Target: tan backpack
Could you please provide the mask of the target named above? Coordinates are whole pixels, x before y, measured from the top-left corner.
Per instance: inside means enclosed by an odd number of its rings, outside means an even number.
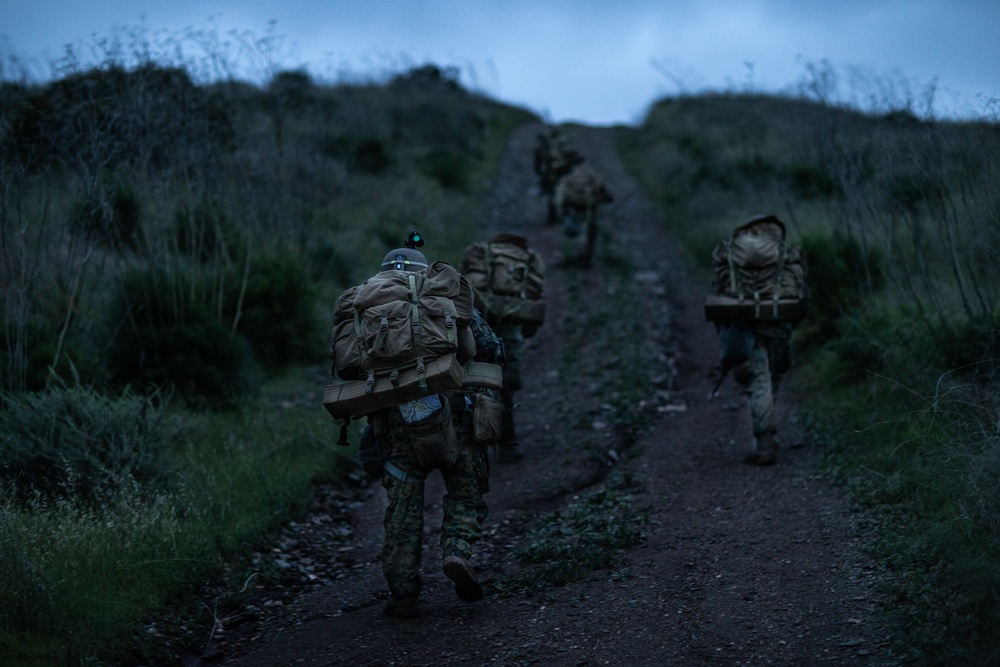
[[[469,328],[473,303],[473,295],[468,280],[446,262],[435,262],[427,270],[414,272],[392,270],[380,272],[363,283],[345,291],[335,303],[331,350],[336,376],[343,380],[367,380],[373,384],[377,373],[394,379],[402,370],[415,369],[418,376],[425,374],[428,362],[451,354],[465,360],[475,355],[475,343]],[[426,387],[425,378],[420,378],[421,385]]]
[[[773,215],[756,217],[733,231],[731,238],[717,245],[712,254],[713,275],[713,293],[706,300],[706,319],[715,322],[739,320],[774,320],[797,321],[803,316],[808,293],[806,281],[806,259],[801,247],[787,244],[785,240],[785,225]]]
[[[476,305],[491,321],[538,326],[544,322],[545,311],[544,292],[544,264],[540,255],[530,248],[526,237],[511,233],[495,234],[487,243],[475,243],[465,249],[461,266],[462,274],[468,279],[475,294]]]

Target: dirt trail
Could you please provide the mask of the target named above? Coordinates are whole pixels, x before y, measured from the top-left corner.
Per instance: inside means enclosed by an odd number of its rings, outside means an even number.
[[[782,447],[778,466],[757,469],[741,463],[750,443],[749,419],[744,401],[730,381],[716,400],[707,400],[719,349],[714,330],[701,316],[706,285],[689,271],[651,204],[624,171],[608,130],[581,128],[573,134],[576,145],[607,182],[616,199],[599,214],[611,250],[632,260],[648,297],[636,326],[656,353],[650,364],[659,392],[649,400],[656,413],[655,429],[621,456],[615,432],[591,419],[602,402],[599,383],[571,386],[560,376],[560,332],[570,279],[589,303],[609,297],[600,248],[592,271],[560,267],[561,255],[572,250],[558,226],[544,226],[544,203],[534,189],[530,154],[540,126],[528,125],[514,135],[483,225],[483,238],[500,229],[524,233],[547,261],[548,320],[524,350],[524,389],[516,394],[518,431],[527,458],[517,465],[493,465],[486,536],[473,561],[490,591],[528,517],[551,510],[578,491],[600,483],[613,466],[628,470],[646,489],[640,500],[650,508],[645,543],[622,556],[631,576],[619,579],[606,572],[532,597],[492,597],[471,606],[458,600],[439,566],[440,482],[429,485],[424,588],[419,619],[395,619],[382,615],[385,589],[379,562],[384,494],[378,484],[367,489],[350,508],[354,532],[339,542],[328,583],[285,602],[285,612],[262,621],[251,636],[229,643],[212,663],[246,667],[286,665],[416,666],[549,665],[896,665],[877,612],[876,574],[863,552],[864,532],[842,491],[821,480],[814,471],[821,452],[801,440],[788,394],[780,395]],[[605,439],[607,457],[582,457],[576,445],[581,437]],[[310,533],[336,530],[338,522],[312,518]]]

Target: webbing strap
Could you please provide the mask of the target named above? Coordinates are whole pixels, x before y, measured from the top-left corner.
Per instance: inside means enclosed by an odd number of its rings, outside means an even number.
[[[352,417],[348,416],[348,417],[343,418],[338,441],[337,440],[337,445],[342,446],[348,446],[349,444],[347,433],[349,423]]]
[[[426,376],[426,370],[423,358],[422,356],[416,358],[416,367],[420,389],[424,393],[429,393],[429,388]]]
[[[773,294],[773,311],[774,319],[777,319],[778,313],[778,304],[781,288],[781,277],[786,259],[787,248],[783,241],[780,246],[778,266],[774,277]]]
[[[355,309],[353,318],[356,343],[362,357],[366,362],[369,358],[368,352],[365,347],[359,312]]]
[[[419,347],[421,335],[421,327],[419,315],[418,298],[416,283],[416,277],[414,273],[409,273],[408,278],[411,295],[411,308],[412,330],[412,336],[414,343],[414,348]]]
[[[457,349],[458,345],[458,338],[456,322],[451,313],[445,312],[445,322],[449,344],[453,349]]]
[[[425,479],[425,477],[405,471],[387,460],[384,462],[383,467],[385,471],[394,477],[405,483],[422,483]]]
[[[378,331],[373,349],[381,351],[385,351],[386,345],[385,341],[388,331],[388,316],[383,313],[380,318]]]

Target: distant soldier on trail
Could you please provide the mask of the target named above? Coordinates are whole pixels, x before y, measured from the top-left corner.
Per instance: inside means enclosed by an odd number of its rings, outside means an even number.
[[[714,273],[712,292],[705,304],[706,320],[715,322],[720,338],[721,348],[720,375],[713,396],[730,370],[749,397],[755,448],[745,457],[745,463],[763,466],[776,464],[778,451],[775,397],[783,376],[790,368],[790,341],[793,330],[806,314],[809,299],[806,281],[806,258],[800,247],[787,244],[785,225],[775,215],[759,215],[735,229],[730,239],[720,242],[712,252]]]
[[[611,203],[614,199],[601,178],[593,168],[585,163],[574,167],[570,173],[558,182],[555,193],[555,197],[557,212],[564,225],[567,236],[574,237],[585,234],[584,250],[580,258],[581,266],[590,266],[594,254],[597,232],[597,217],[598,209],[602,204]]]
[[[583,162],[584,158],[573,146],[564,132],[556,126],[552,126],[544,133],[537,135],[537,142],[533,157],[533,168],[539,179],[539,189],[547,199],[546,224],[556,224],[559,218],[555,201],[555,191],[559,180],[566,176],[577,165]]]

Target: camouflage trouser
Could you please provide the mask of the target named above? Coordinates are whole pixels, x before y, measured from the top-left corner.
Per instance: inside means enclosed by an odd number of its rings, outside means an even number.
[[[524,335],[521,325],[503,324],[498,324],[493,327],[495,333],[503,340],[505,359],[503,370],[504,380],[512,392],[522,387],[521,374],[521,354],[524,342]]]
[[[754,436],[773,435],[777,432],[777,422],[774,404],[776,395],[782,378],[789,366],[789,343],[790,333],[783,329],[754,330],[755,344],[747,359],[735,369],[734,376],[749,392],[750,409]]]
[[[421,556],[424,519],[424,479],[431,471],[419,465],[398,410],[389,410],[388,431],[383,442],[386,460],[406,477],[405,481],[387,470],[381,478],[389,503],[384,516],[385,538],[383,549],[383,572],[393,597],[417,597],[421,590]],[[467,416],[458,411],[452,419],[460,445],[458,458],[453,466],[440,470],[447,490],[443,503],[443,518],[440,544],[442,556],[456,555],[467,559],[471,557],[472,546],[481,536],[488,509],[482,495],[488,491],[488,461],[486,448],[473,443]]]

